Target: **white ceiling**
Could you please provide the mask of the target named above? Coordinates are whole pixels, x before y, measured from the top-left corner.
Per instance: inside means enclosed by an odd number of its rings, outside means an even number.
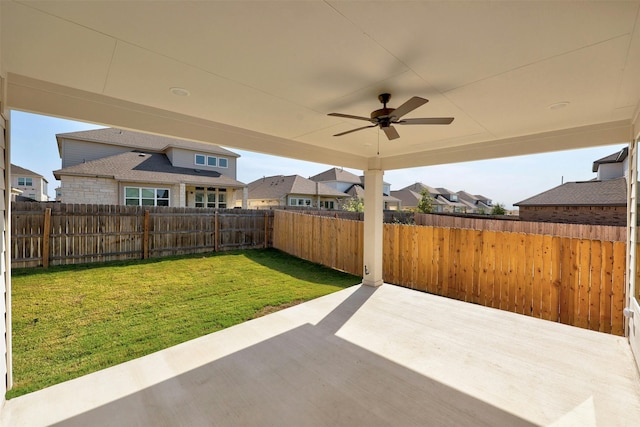
[[[508,1],[251,1],[1,1],[1,67],[8,80],[8,107],[211,142],[221,145],[349,167],[390,169],[625,142],[640,130],[640,1]],[[455,120],[450,126],[396,126],[401,137],[391,142],[376,128],[337,137],[331,135],[361,126],[364,122],[326,116],[331,111],[363,116],[380,107],[376,96],[384,91],[394,95],[389,106],[396,107],[415,94],[431,101],[406,117],[454,116]],[[183,98],[169,92],[172,87],[186,88],[192,94]],[[548,108],[560,102],[570,103],[563,109]]]

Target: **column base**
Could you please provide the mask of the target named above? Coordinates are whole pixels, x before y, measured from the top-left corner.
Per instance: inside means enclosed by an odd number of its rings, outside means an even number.
[[[363,279],[362,284],[362,285],[372,287],[378,287],[384,284],[383,280],[377,280]]]

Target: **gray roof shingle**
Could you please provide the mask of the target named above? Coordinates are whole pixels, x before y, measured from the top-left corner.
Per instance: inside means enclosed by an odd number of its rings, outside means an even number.
[[[421,199],[421,195],[414,191],[405,188],[405,189],[395,191],[391,191],[391,195],[395,197],[401,201],[403,207],[415,207]]]
[[[626,179],[622,178],[600,181],[596,180],[580,182],[569,182],[514,204],[517,206],[622,206],[626,205],[626,194],[627,188]]]
[[[14,164],[10,164],[11,170],[10,168],[11,175],[22,175],[33,176],[43,178],[45,182],[48,182],[42,175],[25,168],[18,166]]]
[[[54,171],[54,176],[59,180],[61,175],[103,177],[112,178],[119,181],[138,182],[161,183],[169,184],[182,183],[196,185],[207,185],[227,187],[244,187],[243,183],[214,171],[200,170],[173,166],[165,155],[161,153],[146,153],[131,151],[80,164]]]
[[[329,197],[348,197],[346,194],[322,183],[316,182],[298,175],[294,175],[286,176],[279,175],[261,178],[248,184],[249,199],[280,199],[290,194],[294,194],[314,196],[318,195]]]
[[[350,183],[359,184],[361,183],[361,178],[353,173],[335,167],[330,169],[319,174],[313,176],[308,179],[317,182],[321,182],[334,181]]]

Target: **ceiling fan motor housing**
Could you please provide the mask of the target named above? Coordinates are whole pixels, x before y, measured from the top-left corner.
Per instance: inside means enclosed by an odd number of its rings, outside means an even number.
[[[375,120],[379,123],[381,127],[386,127],[390,126],[391,120],[392,119],[391,115],[395,109],[393,108],[384,108],[373,111],[370,118]]]

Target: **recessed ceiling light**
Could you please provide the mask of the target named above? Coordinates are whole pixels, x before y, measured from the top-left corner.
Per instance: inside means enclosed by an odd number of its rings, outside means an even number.
[[[550,105],[547,107],[551,110],[557,110],[562,109],[568,106],[570,103],[566,101],[562,101],[564,102],[558,102]]]
[[[186,89],[179,87],[172,87],[171,86],[170,91],[173,95],[180,96],[189,96],[190,94],[190,92]]]

